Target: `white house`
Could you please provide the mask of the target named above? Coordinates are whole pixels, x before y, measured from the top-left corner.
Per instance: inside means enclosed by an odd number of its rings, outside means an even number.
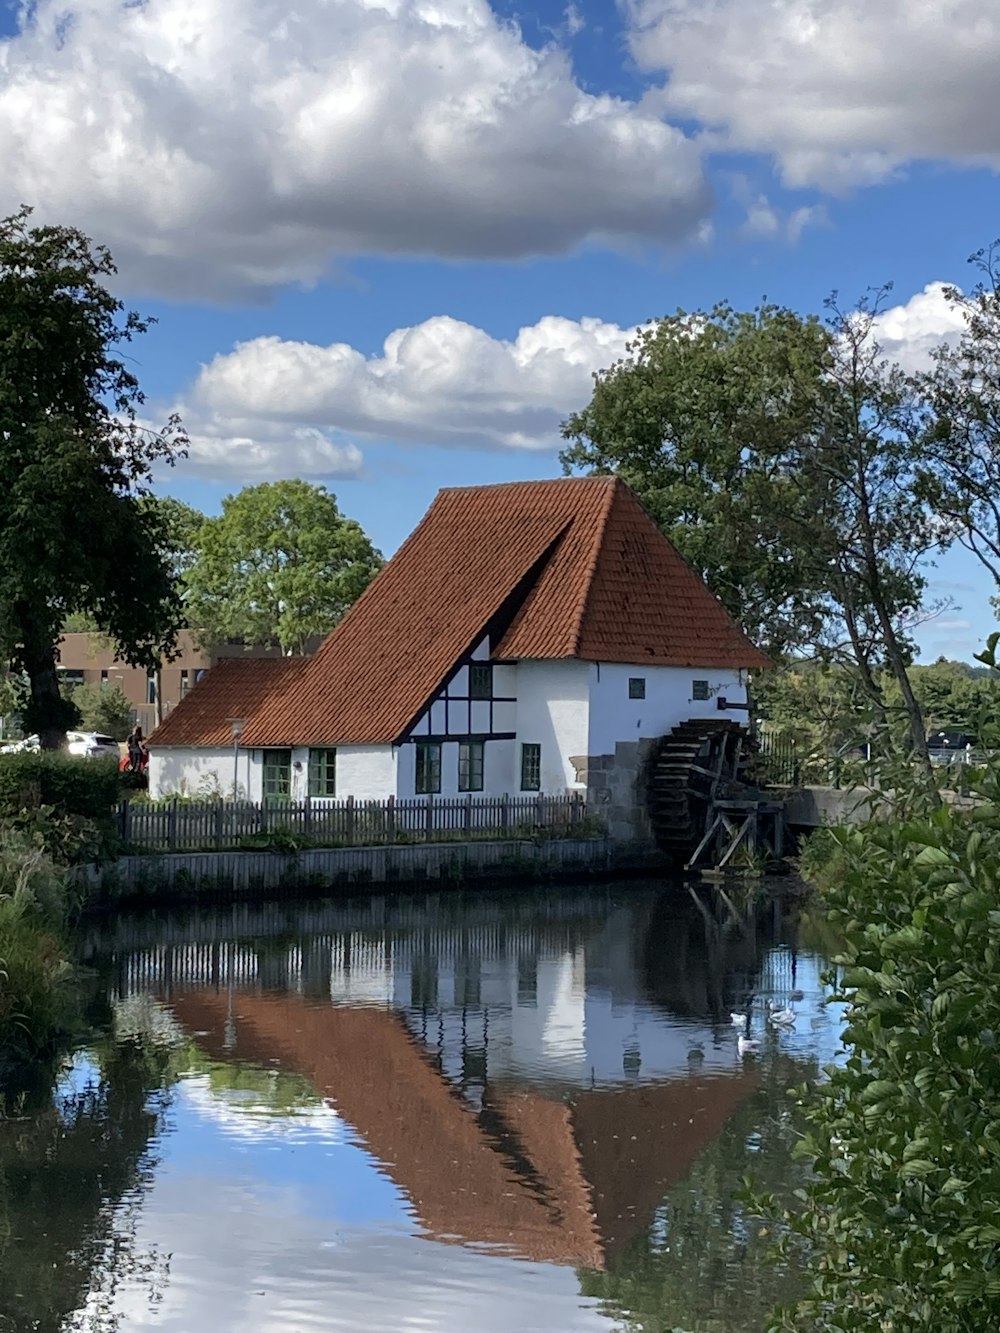
[[[587,792],[612,768],[637,770],[643,747],[686,719],[719,717],[719,705],[746,702],[746,672],[767,663],[654,523],[631,490],[615,477],[593,477],[442,490],[418,527],[312,658],[223,661],[178,705],[151,738],[151,795],[237,790],[250,799],[348,797],[385,800],[437,795]]]

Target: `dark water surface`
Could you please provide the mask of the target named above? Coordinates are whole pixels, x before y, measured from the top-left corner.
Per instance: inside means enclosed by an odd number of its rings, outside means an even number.
[[[793,910],[770,901],[751,910],[725,909],[711,889],[584,886],[529,897],[444,895],[244,907],[156,918],[121,916],[86,930],[81,953],[98,978],[92,1032],[45,1103],[0,1126],[0,1330],[158,1329],[168,1333],[327,1333],[332,1330],[432,1333],[608,1333],[612,1330],[755,1333],[774,1301],[795,1294],[802,1277],[763,1265],[759,1238],[734,1196],[749,1169],[764,1188],[789,1193],[799,1182],[788,1088],[815,1074],[838,1050],[839,1015],[823,1003],[821,958],[801,943]],[[801,991],[794,1030],[767,1028],[766,1004]],[[741,1057],[730,1011],[747,1009],[760,1051]]]

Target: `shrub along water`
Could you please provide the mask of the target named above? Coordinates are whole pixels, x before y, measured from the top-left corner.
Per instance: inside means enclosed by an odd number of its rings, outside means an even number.
[[[782,1250],[799,1250],[814,1280],[810,1298],[774,1316],[772,1330],[822,1330],[826,1333],[976,1333],[1000,1327],[1000,897],[1000,770],[999,766],[975,776],[975,807],[940,804],[932,793],[896,788],[894,816],[860,828],[824,830],[806,847],[802,867],[819,889],[832,925],[844,942],[834,977],[839,999],[847,1002],[846,1061],[825,1070],[825,1082],[798,1095],[809,1129],[799,1148],[813,1171],[797,1212],[790,1214],[766,1197],[757,1201],[779,1225]]]
[[[80,904],[66,868],[81,861],[106,855],[115,848],[113,813],[119,790],[119,776],[114,765],[56,754],[27,752],[0,757],[0,1087],[9,1088],[55,1055],[79,1026],[81,1002],[67,939],[67,925]]]
[[[16,1086],[33,1068],[54,1056],[79,1023],[80,1000],[65,940],[65,924],[68,907],[65,878],[45,848],[40,837],[0,824],[0,1089]]]

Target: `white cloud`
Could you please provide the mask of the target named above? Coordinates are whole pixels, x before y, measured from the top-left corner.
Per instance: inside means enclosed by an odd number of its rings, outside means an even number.
[[[861,0],[622,0],[630,23],[632,52],[643,68],[669,74],[662,102],[668,112],[701,120],[720,146],[775,154],[789,186],[815,185],[832,190],[883,180],[908,160],[925,159],[1000,165],[1000,13],[986,0]]]
[[[36,204],[43,219],[72,220],[109,245],[132,284],[180,296],[248,293],[291,281],[316,279],[339,254],[372,253],[494,258],[563,253],[589,240],[670,242],[692,234],[711,206],[698,147],[637,103],[585,92],[576,84],[568,58],[556,45],[535,51],[482,0],[296,0],[142,0],[38,0],[21,8],[19,33],[0,42],[0,205]]]
[[[930,369],[932,350],[944,342],[955,342],[964,326],[960,311],[947,301],[945,294],[948,284],[939,281],[930,283],[904,303],[884,309],[877,317],[874,331],[886,358],[899,363],[908,373]]]
[[[321,345],[266,336],[244,342],[206,364],[179,409],[192,437],[191,456],[184,469],[209,478],[259,480],[291,475],[347,479],[362,474],[363,457],[357,441],[386,440],[468,448],[539,450],[557,447],[561,420],[590,400],[593,372],[619,360],[636,330],[588,316],[578,321],[551,315],[521,329],[512,341],[494,338],[483,329],[443,315],[388,334],[380,355],[368,357],[348,343]],[[874,330],[886,357],[913,371],[929,368],[931,349],[961,331],[961,316],[945,299],[946,284],[934,281],[903,303],[882,310]],[[774,213],[773,226],[760,224],[758,235],[791,230],[796,216],[782,220]],[[766,199],[750,198],[748,217],[756,204],[769,210]]]
[[[240,344],[204,367],[182,412],[197,424],[199,456],[224,465],[233,434],[252,439],[262,467],[288,470],[293,460],[300,474],[316,474],[316,459],[342,448],[355,448],[346,463],[361,466],[356,447],[331,444],[325,432],[468,447],[531,449],[555,447],[560,420],[590,399],[593,372],[617,360],[634,331],[590,317],[575,321],[550,315],[519,331],[513,342],[493,338],[480,328],[439,315],[414,327],[395,330],[385,340],[381,356],[369,358],[350,345],[337,343],[328,346],[264,337]],[[282,451],[290,434],[301,443],[295,461]],[[206,443],[205,422],[217,444]],[[232,470],[244,467],[233,453]]]
[[[581,11],[575,3],[569,3],[564,11],[564,21],[567,32],[572,37],[577,35],[586,28],[586,20]]]
[[[786,226],[788,239],[793,245],[797,243],[806,229],[811,226],[824,227],[829,225],[829,219],[826,209],[821,205],[811,205],[797,208],[790,214]]]
[[[293,476],[318,479],[351,479],[362,475],[364,455],[355,443],[333,441],[320,430],[310,427],[283,426],[260,420],[247,420],[212,417],[194,411],[184,414],[190,441],[188,456],[182,465],[185,472],[209,480],[227,481],[235,477],[247,484]]]

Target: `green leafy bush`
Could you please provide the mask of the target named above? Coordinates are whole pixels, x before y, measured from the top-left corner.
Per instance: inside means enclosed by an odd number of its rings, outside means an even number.
[[[33,839],[14,830],[0,827],[0,1087],[16,1080],[19,1073],[51,1055],[79,1022],[79,996],[63,933],[66,899],[63,879],[49,856]]]
[[[0,819],[16,816],[27,806],[50,805],[66,815],[76,815],[99,822],[109,818],[119,796],[119,775],[115,766],[109,762],[92,762],[55,752],[23,751],[0,756]]]
[[[826,1069],[826,1081],[799,1094],[809,1129],[799,1148],[812,1170],[799,1212],[789,1215],[765,1198],[759,1202],[784,1224],[783,1248],[800,1250],[814,1278],[814,1293],[797,1307],[776,1314],[772,1329],[837,1333],[978,1333],[1000,1327],[1000,1078],[1000,768],[977,776],[977,806],[936,805],[919,796],[912,805],[897,787],[894,815],[863,827],[826,830],[807,847],[803,865],[820,885],[830,923],[844,942],[836,970],[837,998],[847,1002],[846,1062]]]

